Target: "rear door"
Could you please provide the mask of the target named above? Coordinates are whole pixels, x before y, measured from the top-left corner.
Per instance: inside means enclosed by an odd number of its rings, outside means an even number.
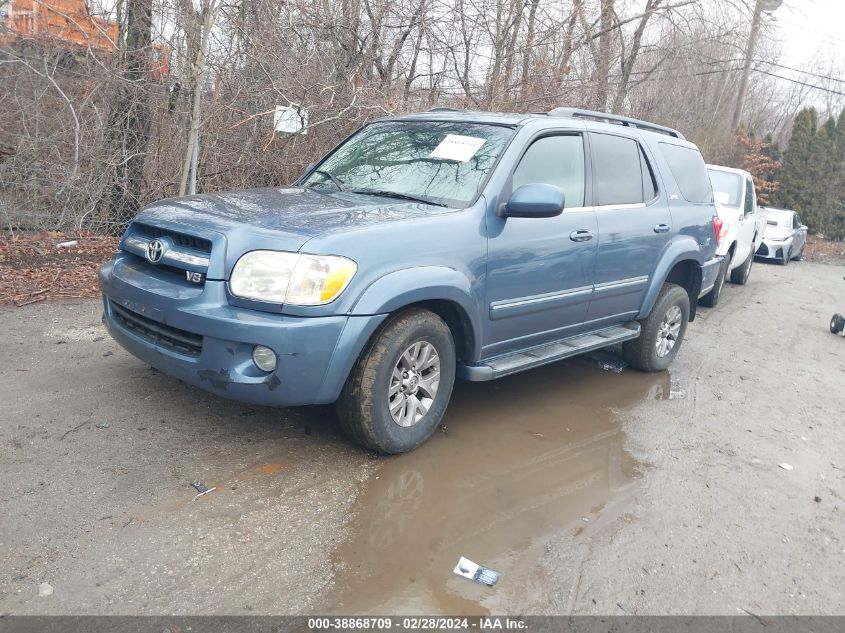
[[[596,217],[589,205],[589,166],[583,133],[545,133],[530,143],[510,176],[506,200],[510,193],[525,184],[544,183],[559,187],[565,195],[565,209],[560,216],[548,218],[502,218],[495,214],[488,215],[488,266],[487,295],[489,319],[483,354],[489,356],[564,337],[582,330],[592,290],[592,279],[597,241]]]
[[[652,163],[640,142],[630,137],[607,133],[589,132],[592,161],[594,207],[599,230],[598,249],[594,278],[594,291],[587,315],[587,321],[616,321],[631,318],[639,312],[651,276],[672,234],[672,219],[668,208],[659,193]]]

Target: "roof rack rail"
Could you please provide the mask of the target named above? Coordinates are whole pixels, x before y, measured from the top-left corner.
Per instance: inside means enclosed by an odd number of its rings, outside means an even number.
[[[600,112],[568,107],[559,107],[551,110],[547,113],[550,116],[589,119],[619,124],[629,127],[634,127],[671,136],[685,141],[685,137],[675,129],[632,118]]]
[[[428,110],[428,112],[463,112],[466,110],[461,108],[441,107],[435,107]]]

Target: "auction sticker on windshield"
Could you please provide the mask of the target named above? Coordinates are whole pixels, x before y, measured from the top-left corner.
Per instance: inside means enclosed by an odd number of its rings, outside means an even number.
[[[464,162],[469,161],[477,152],[487,139],[452,134],[448,134],[430,154],[430,158],[434,158]]]

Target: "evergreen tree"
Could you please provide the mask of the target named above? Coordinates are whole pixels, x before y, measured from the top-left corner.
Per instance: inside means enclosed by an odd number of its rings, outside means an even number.
[[[836,205],[837,192],[837,166],[838,162],[837,151],[837,125],[834,119],[830,118],[819,129],[811,144],[813,159],[809,173],[811,183],[808,193],[812,196],[810,204],[818,218],[817,230],[826,233],[832,212]]]
[[[772,196],[775,204],[798,211],[812,232],[820,232],[831,239],[845,239],[845,109],[840,114],[838,119],[830,118],[819,128],[815,109],[801,110],[794,122],[791,139],[782,159],[783,165],[779,173],[780,187]]]
[[[812,231],[821,230],[820,218],[815,210],[812,177],[815,161],[814,148],[818,124],[816,109],[810,108],[799,112],[793,124],[792,134],[783,158],[783,165],[780,176],[780,187],[773,195],[773,201],[778,206],[793,209],[799,212]]]
[[[845,239],[845,108],[840,114],[837,122],[835,140],[833,144],[834,160],[832,167],[831,200],[830,215],[824,230],[826,235],[833,239]]]

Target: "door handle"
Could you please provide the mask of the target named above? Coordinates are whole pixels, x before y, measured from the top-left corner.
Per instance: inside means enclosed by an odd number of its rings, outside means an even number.
[[[574,231],[570,234],[570,239],[575,242],[585,242],[591,240],[593,237],[593,233],[588,230],[580,230]]]
[[[669,231],[671,227],[667,224],[663,223],[656,225],[653,229],[655,233],[665,233]]]

